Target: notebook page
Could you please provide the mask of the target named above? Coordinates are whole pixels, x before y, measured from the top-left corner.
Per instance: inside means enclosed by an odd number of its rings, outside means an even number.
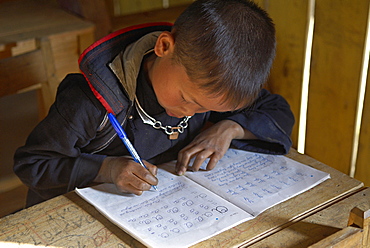
[[[193,182],[193,181],[185,177],[176,176],[159,168],[157,176],[159,180],[158,191],[149,191],[145,192],[140,196],[136,196],[129,194],[124,195],[117,192],[116,187],[112,184],[103,184],[92,187],[80,189],[76,189],[76,193],[92,204],[103,214],[120,227],[147,246],[164,248],[187,247],[209,238],[240,223],[253,218],[251,215],[233,205]]]
[[[305,191],[330,178],[329,174],[315,169],[311,167],[295,161],[284,156],[271,155],[255,153],[232,149],[229,149],[225,155],[213,170],[209,171],[187,172],[186,176],[214,192],[255,216],[267,209],[273,206]],[[208,161],[201,166],[204,170]]]

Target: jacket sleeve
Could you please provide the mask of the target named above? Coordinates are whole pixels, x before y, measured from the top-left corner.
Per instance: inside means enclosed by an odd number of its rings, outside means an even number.
[[[24,146],[17,149],[14,158],[14,171],[21,180],[34,192],[44,200],[74,189],[74,187],[82,187],[92,182],[96,176],[105,157],[106,156],[83,153],[83,150],[95,136],[99,125],[105,114],[104,109],[102,109],[90,90],[84,78],[78,74],[73,75],[68,75],[59,86],[55,103],[52,106],[47,117],[36,126],[29,136]]]
[[[294,117],[289,105],[282,96],[268,92],[267,90],[263,89],[260,93],[256,101],[249,107],[239,112],[219,113],[212,113],[210,120],[216,122],[225,119],[233,120],[254,134],[259,139],[255,140],[233,140],[232,145],[239,149],[256,152],[274,154],[287,154],[292,144],[290,137],[294,122]]]

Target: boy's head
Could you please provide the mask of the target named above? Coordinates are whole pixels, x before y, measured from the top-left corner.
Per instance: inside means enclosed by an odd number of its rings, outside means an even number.
[[[193,81],[202,82],[198,87],[217,98],[221,97],[230,106],[234,108],[250,104],[255,98],[268,76],[275,54],[275,28],[267,13],[249,0],[198,0],[192,4],[179,16],[174,25],[172,33],[175,45],[173,55],[175,62],[183,66],[189,78]]]

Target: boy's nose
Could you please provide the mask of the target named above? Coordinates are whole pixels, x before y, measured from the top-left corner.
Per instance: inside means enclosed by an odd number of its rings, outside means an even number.
[[[196,114],[197,113],[203,113],[209,111],[207,110],[202,108],[196,107],[192,107],[194,108],[188,108],[184,109],[183,113],[185,117],[186,116],[192,116]]]
[[[184,117],[187,116],[192,116],[196,113],[192,111],[185,111],[187,112],[183,112]]]
[[[195,113],[195,111],[191,109],[187,108],[182,108],[181,111],[181,115],[182,113],[183,117],[188,116],[193,116]]]

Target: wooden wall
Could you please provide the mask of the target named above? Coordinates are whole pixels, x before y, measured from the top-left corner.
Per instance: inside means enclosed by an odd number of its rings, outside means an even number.
[[[127,15],[145,12],[154,10],[158,10],[164,8],[175,7],[181,5],[186,5],[191,3],[195,0],[133,0],[135,1],[129,0],[106,0],[111,16],[118,16]]]
[[[370,94],[368,85],[363,106],[362,120],[359,135],[358,150],[354,141],[360,84],[366,38],[366,33],[368,22],[369,0],[256,0],[261,6],[267,10],[275,22],[277,31],[277,54],[273,69],[267,86],[275,93],[282,94],[289,102],[296,117],[296,123],[292,136],[295,148],[299,147],[299,139],[305,138],[303,149],[304,153],[347,174],[351,173],[351,161],[358,151],[355,167],[354,176],[369,186],[370,182],[370,126]],[[308,27],[310,12],[313,18],[314,24],[311,54],[309,58],[310,65],[307,72],[309,85],[308,90],[307,115],[306,121],[300,117],[301,111],[303,80],[306,50]],[[299,126],[304,120],[306,124],[306,130],[304,137],[299,136]],[[311,13],[309,7],[311,3],[313,7]],[[365,72],[369,71],[366,66]]]

